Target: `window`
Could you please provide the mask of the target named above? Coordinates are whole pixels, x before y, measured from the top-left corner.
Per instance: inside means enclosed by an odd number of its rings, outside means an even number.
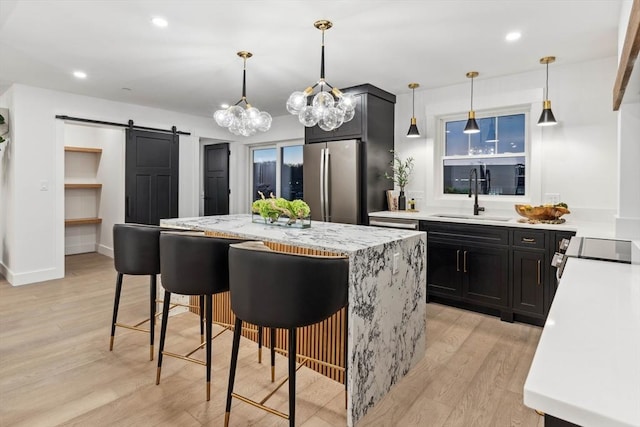
[[[283,143],[267,146],[258,146],[251,148],[252,168],[252,181],[251,202],[261,197],[258,192],[262,192],[267,199],[272,194],[277,197],[281,197],[291,200],[303,198],[303,144],[298,143]]]
[[[478,192],[482,194],[497,195],[525,195],[526,147],[526,113],[519,113],[486,117],[477,119],[480,132],[476,134],[464,134],[463,130],[467,120],[458,120],[444,121],[444,154],[442,158],[443,176],[443,194],[469,194],[471,169],[477,169],[479,185]]]

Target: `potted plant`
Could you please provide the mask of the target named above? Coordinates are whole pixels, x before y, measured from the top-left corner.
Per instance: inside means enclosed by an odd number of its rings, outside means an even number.
[[[412,156],[403,161],[394,150],[389,150],[393,155],[393,159],[390,164],[393,174],[385,173],[386,178],[393,181],[400,188],[400,192],[398,200],[398,210],[406,210],[406,198],[404,192],[405,186],[407,185],[414,166],[414,160]]]
[[[5,119],[3,115],[1,113],[0,116],[0,126],[6,125],[5,124]],[[1,132],[0,134],[0,143],[4,143],[6,141],[3,137]],[[0,131],[2,130],[1,128]]]

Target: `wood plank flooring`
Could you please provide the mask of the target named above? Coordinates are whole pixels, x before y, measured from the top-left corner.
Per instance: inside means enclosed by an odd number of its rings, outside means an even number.
[[[155,385],[156,361],[148,361],[148,335],[118,327],[113,353],[108,350],[115,275],[112,259],[93,253],[66,257],[66,279],[12,288],[4,279],[0,280],[0,426],[222,426],[232,333],[225,332],[213,342],[212,399],[206,403],[204,367],[165,356],[160,386]],[[357,424],[363,426],[543,426],[543,418],[522,404],[522,388],[541,332],[541,328],[520,324],[509,324],[492,317],[431,303],[427,307],[427,355],[402,381]],[[297,425],[304,427],[344,426],[346,422],[343,386],[308,369],[301,368],[297,383]],[[242,339],[235,391],[256,398],[264,396],[271,386],[267,351],[259,365],[255,343]],[[132,323],[145,317],[147,309],[148,278],[126,276],[121,299],[119,321]],[[170,317],[166,350],[184,353],[199,344],[198,317],[190,312]],[[287,421],[234,400],[230,426],[286,426]],[[278,410],[288,412],[286,385],[268,402]],[[277,356],[276,378],[286,375],[286,358]],[[202,357],[203,350],[194,355]]]

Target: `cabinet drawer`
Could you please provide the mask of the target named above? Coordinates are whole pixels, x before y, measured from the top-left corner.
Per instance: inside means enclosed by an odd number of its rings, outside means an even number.
[[[478,243],[492,245],[509,245],[509,230],[504,227],[498,227],[479,225],[481,226],[450,223],[423,221],[421,225],[421,231],[428,231],[428,239],[433,238],[444,240],[455,241],[463,243]]]
[[[545,231],[529,230],[514,230],[513,238],[514,236],[513,244],[514,246],[521,247],[540,249],[545,249],[546,245],[547,234]]]

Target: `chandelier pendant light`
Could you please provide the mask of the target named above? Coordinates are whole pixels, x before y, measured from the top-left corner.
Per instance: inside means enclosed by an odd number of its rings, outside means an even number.
[[[555,62],[556,58],[553,56],[548,56],[540,59],[540,63],[546,65],[546,76],[545,91],[543,105],[543,110],[537,124],[540,126],[552,126],[558,124],[552,112],[551,107],[551,101],[549,100],[548,85],[548,68],[549,64]]]
[[[222,127],[228,128],[231,133],[235,135],[249,136],[253,135],[259,131],[264,132],[269,130],[271,126],[272,118],[269,113],[260,111],[256,108],[251,106],[246,97],[246,63],[247,59],[253,56],[251,52],[241,51],[236,54],[242,58],[244,63],[243,68],[242,96],[240,100],[228,108],[219,110],[214,113],[214,118],[217,124]],[[240,106],[241,102],[245,104],[245,109]]]
[[[475,71],[470,72],[466,73],[466,77],[471,79],[471,97],[470,110],[468,113],[468,119],[464,129],[462,133],[471,134],[479,133],[480,131],[479,127],[475,118],[475,112],[473,109],[473,79],[479,75],[479,73]]]
[[[416,122],[415,113],[415,88],[418,88],[420,85],[417,83],[411,83],[407,86],[412,90],[412,116],[409,129],[407,135],[408,138],[415,138],[420,137]]]
[[[325,66],[324,61],[325,55],[324,32],[333,26],[332,22],[325,20],[319,20],[314,23],[314,27],[322,31],[322,37],[320,79],[312,86],[307,87],[304,91],[294,91],[287,100],[286,107],[290,114],[298,116],[300,122],[306,127],[312,127],[316,125],[326,131],[337,129],[344,123],[350,121],[355,116],[356,99],[353,95],[344,93],[327,83],[325,79]],[[312,95],[317,87],[320,91],[314,96],[312,102],[308,106],[308,97]]]

